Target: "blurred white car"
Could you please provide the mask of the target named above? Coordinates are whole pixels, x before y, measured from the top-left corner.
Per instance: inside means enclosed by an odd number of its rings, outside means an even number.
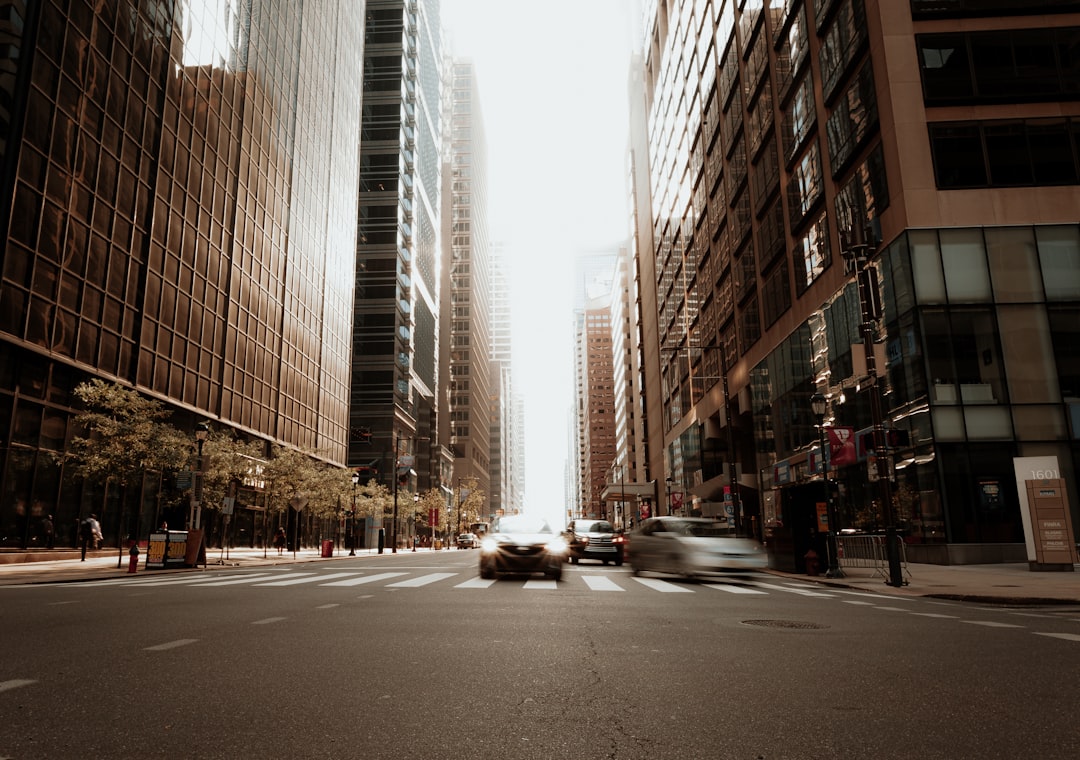
[[[629,537],[629,560],[635,574],[646,571],[668,573],[691,577],[717,573],[763,569],[768,566],[767,553],[763,546],[753,539],[734,536],[725,522],[709,518],[691,518],[666,516],[647,519]]]

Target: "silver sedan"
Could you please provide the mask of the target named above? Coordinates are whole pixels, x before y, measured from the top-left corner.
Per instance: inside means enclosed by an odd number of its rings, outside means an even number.
[[[629,560],[635,574],[645,571],[669,573],[690,577],[735,571],[746,571],[762,569],[768,566],[767,551],[754,539],[733,536],[724,522],[709,518],[690,518],[667,516],[646,519],[629,538]]]

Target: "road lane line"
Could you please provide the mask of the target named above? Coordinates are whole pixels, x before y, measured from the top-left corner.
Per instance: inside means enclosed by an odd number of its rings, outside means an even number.
[[[693,593],[692,589],[684,588],[663,580],[651,578],[646,578],[634,577],[633,579],[639,583],[660,592],[667,593]]]
[[[256,580],[264,580],[273,577],[283,577],[272,573],[261,573],[255,576],[246,576],[242,578],[235,578],[227,580],[220,580],[207,582],[205,581],[200,581],[193,584],[193,587],[207,587],[233,585],[251,583]]]
[[[767,592],[749,588],[739,585],[720,583],[710,583],[705,585],[710,588],[735,594],[749,594],[766,595]]]
[[[407,573],[401,572],[389,572],[372,575],[363,576],[322,584],[323,586],[336,587],[346,587],[375,582],[404,575]]]
[[[1037,635],[1072,641],[1076,641],[1080,642],[1080,634],[1059,633],[1055,633],[1033,632]]]
[[[985,621],[961,620],[960,622],[968,624],[977,625],[988,627],[1001,628],[1024,628],[1024,626],[993,621]]]
[[[913,612],[912,614],[915,616],[922,616],[931,618],[946,619],[958,619],[959,616],[936,613],[929,613]]]
[[[793,588],[782,585],[766,583],[754,580],[753,585],[764,588],[778,590],[805,596],[825,598],[834,598],[836,594],[823,593],[797,588]]]
[[[526,581],[523,588],[533,590],[557,590],[558,586],[557,581],[548,579],[541,580],[539,579],[531,579]]]
[[[316,607],[316,609],[329,609],[334,608],[340,606],[339,604],[335,603],[330,603],[332,604],[327,604],[321,605]]]
[[[273,623],[282,621],[288,618],[279,616],[277,617],[272,617],[259,620],[252,622],[252,625],[261,625]]]
[[[397,587],[401,588],[408,587],[420,587],[456,576],[458,573],[434,573],[389,584],[388,587]]]
[[[603,576],[583,575],[582,578],[592,591],[623,591],[625,590],[607,576]]]
[[[472,589],[486,589],[496,582],[496,579],[483,579],[478,577],[456,585],[455,588]]]
[[[342,572],[327,574],[317,574],[307,577],[300,577],[287,580],[283,580],[268,582],[261,582],[253,585],[260,586],[288,586],[300,584],[310,583],[337,578],[351,577],[359,575],[359,572],[354,571],[352,572]]]
[[[196,639],[181,639],[143,648],[145,651],[163,651],[191,644],[196,642]]]
[[[37,682],[36,680],[24,679],[13,679],[6,681],[0,682],[0,692],[11,690],[16,688],[20,688]]]
[[[874,606],[875,603],[861,600],[842,600],[844,603],[852,605],[869,606]]]

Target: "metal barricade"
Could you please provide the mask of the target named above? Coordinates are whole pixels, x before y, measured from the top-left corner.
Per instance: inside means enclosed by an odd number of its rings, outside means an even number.
[[[885,535],[841,535],[836,537],[838,560],[841,568],[868,568],[888,581],[890,575]],[[905,585],[911,576],[906,559],[906,551],[904,541],[898,540],[901,568]]]

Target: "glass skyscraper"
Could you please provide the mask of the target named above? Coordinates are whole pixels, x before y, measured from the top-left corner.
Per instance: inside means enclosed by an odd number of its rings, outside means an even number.
[[[344,464],[348,438],[349,328],[353,297],[363,21],[354,2],[333,0],[315,5],[282,0],[112,3],[43,1],[0,2],[6,61],[0,81],[4,104],[0,268],[0,534],[9,545],[33,544],[41,517],[54,514],[60,544],[71,537],[77,517],[92,509],[102,515],[107,540],[120,534],[116,507],[65,475],[55,456],[72,436],[73,387],[90,377],[118,382],[167,403],[181,428],[202,419],[259,440],[319,451],[329,461]],[[143,511],[159,487],[155,481],[143,495]]]

